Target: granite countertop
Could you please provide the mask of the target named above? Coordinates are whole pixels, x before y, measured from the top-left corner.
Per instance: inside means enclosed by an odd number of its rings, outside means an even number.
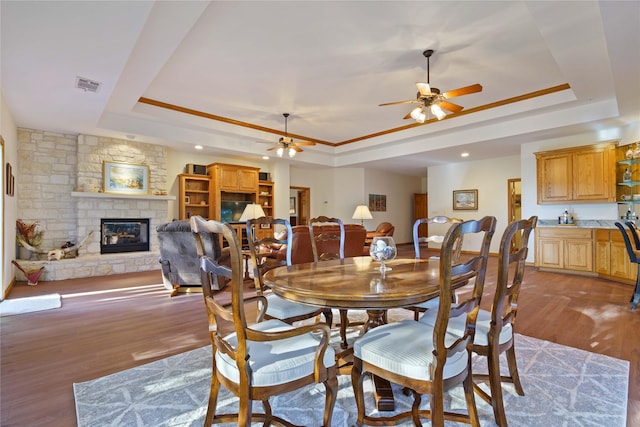
[[[587,219],[583,220],[577,219],[574,221],[576,226],[571,226],[558,224],[558,219],[539,219],[537,223],[537,227],[560,227],[567,228],[565,227],[578,228],[589,228],[610,229],[614,229],[617,227],[613,224],[618,220],[591,219]]]

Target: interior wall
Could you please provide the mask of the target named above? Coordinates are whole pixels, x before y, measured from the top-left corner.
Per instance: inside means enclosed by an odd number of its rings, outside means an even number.
[[[0,189],[3,198],[2,211],[3,224],[2,243],[1,270],[2,290],[0,299],[5,299],[8,288],[12,283],[15,276],[11,260],[16,259],[16,248],[15,239],[16,229],[18,192],[16,188],[13,197],[6,195],[5,187]],[[17,160],[18,156],[17,143],[17,126],[0,90],[0,133],[4,141],[4,162],[1,173],[5,173],[5,166],[7,162],[12,164],[14,177],[17,173]]]
[[[517,178],[521,176],[520,156],[509,156],[495,159],[463,162],[431,167],[428,171],[428,211],[430,217],[438,215],[459,218],[464,220],[479,219],[485,216],[495,216],[497,220],[496,231],[492,240],[490,251],[498,254],[502,234],[509,222],[508,217],[508,201],[507,180],[511,178]],[[453,190],[478,189],[478,210],[453,210]],[[463,250],[474,251],[479,250],[480,243],[479,239],[464,239]],[[429,235],[438,234],[443,235],[446,229],[432,224],[429,228]]]
[[[374,230],[380,222],[388,221],[395,225],[394,239],[399,243],[407,243],[411,241],[412,219],[412,206],[413,194],[421,192],[422,178],[379,171],[356,168],[304,169],[291,167],[291,186],[311,187],[311,216],[323,215],[340,217],[345,223],[353,223],[358,221],[351,219],[356,206],[361,203],[368,205],[368,194],[383,194],[387,196],[387,212],[372,212],[373,219],[364,221],[364,225],[367,230]]]
[[[394,240],[398,243],[412,243],[413,211],[413,193],[422,193],[423,178],[419,177],[390,173],[377,170],[365,170],[365,181],[363,197],[364,203],[368,205],[369,194],[386,195],[386,211],[371,212],[373,219],[364,221],[368,230],[374,230],[382,222],[389,222],[394,225]]]

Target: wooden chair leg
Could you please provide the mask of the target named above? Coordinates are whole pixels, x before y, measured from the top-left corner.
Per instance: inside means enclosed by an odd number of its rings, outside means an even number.
[[[507,359],[509,372],[516,391],[518,395],[523,396],[525,394],[521,384],[518,371],[514,346],[512,345],[506,352],[506,357]]]
[[[216,375],[216,365],[214,360],[212,367],[212,376],[211,381],[209,398],[207,410],[205,420],[204,426],[210,427],[213,423],[214,418],[217,405],[217,399],[219,391],[220,384]]]
[[[638,271],[636,283],[634,290],[634,292],[632,295],[630,300],[631,304],[631,310],[635,310],[640,302],[640,262],[638,265]]]
[[[358,359],[356,359],[352,368],[351,373],[352,386],[354,390],[354,397],[356,402],[357,412],[357,425],[360,426],[363,424],[365,416],[365,404],[363,386],[362,366],[362,362]]]
[[[344,349],[348,348],[347,336],[346,334],[349,321],[346,309],[341,309],[339,310],[340,314],[340,335],[342,339],[341,347]]]
[[[334,408],[337,399],[338,387],[338,383],[337,376],[332,375],[328,380],[324,382],[326,394],[325,403],[325,407],[323,421],[323,426],[330,426]]]
[[[488,355],[487,354],[488,363],[489,383],[491,392],[491,400],[490,402],[493,409],[495,421],[501,427],[507,427],[507,422],[504,408],[503,399],[501,379],[499,353],[495,350],[490,349]]]

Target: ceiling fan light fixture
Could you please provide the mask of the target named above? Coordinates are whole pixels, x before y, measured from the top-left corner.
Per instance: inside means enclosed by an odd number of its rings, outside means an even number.
[[[446,114],[439,105],[435,104],[432,104],[430,108],[432,114],[435,115],[438,120],[442,120],[445,116],[446,118]]]
[[[420,123],[424,123],[426,119],[426,115],[423,110],[423,106],[420,106],[411,111],[410,116],[415,120]]]
[[[295,149],[293,148],[289,148],[288,150],[288,154],[290,158],[294,157],[296,153]]]
[[[283,147],[279,147],[276,152],[278,156],[278,157],[282,157],[284,152],[284,148]]]

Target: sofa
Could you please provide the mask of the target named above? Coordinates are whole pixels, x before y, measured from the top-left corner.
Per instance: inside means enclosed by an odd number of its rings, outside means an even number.
[[[292,264],[297,264],[309,262],[314,262],[313,252],[309,233],[309,229],[307,225],[292,226]],[[361,224],[344,224],[345,232],[345,257],[350,257],[361,256],[363,253],[366,234],[366,230]],[[339,253],[339,245],[338,241],[326,241],[318,242],[318,253]],[[339,236],[340,230],[338,225],[321,225],[315,227],[314,233],[329,233],[334,232]],[[286,247],[279,247],[277,250],[277,260],[286,260]]]
[[[171,292],[170,296],[174,296],[180,292],[202,291],[198,258],[195,239],[191,231],[189,220],[183,220],[158,225],[156,229],[159,242],[160,256],[159,261],[161,265],[163,284]],[[220,239],[215,236],[210,236],[206,241],[206,251],[209,256],[219,257],[220,263],[229,263],[228,249],[220,249]],[[226,283],[213,283],[213,289],[217,291],[226,287]]]

